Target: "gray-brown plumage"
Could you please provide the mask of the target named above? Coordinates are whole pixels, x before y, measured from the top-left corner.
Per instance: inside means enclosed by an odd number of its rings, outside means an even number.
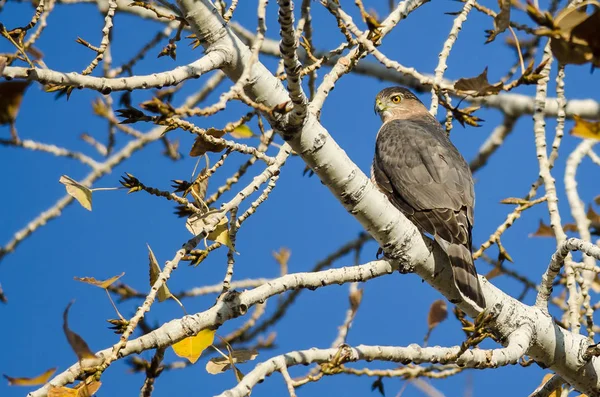
[[[485,303],[473,261],[471,249],[472,238],[474,195],[472,175],[465,160],[447,137],[443,128],[416,96],[403,87],[392,87],[382,90],[376,97],[375,110],[384,122],[377,135],[375,155],[372,167],[372,178],[375,184],[389,197],[390,201],[424,232],[431,234],[450,258],[455,283],[462,296],[484,309]]]

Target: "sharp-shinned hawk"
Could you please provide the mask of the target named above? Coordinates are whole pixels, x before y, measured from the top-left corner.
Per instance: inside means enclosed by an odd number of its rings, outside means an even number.
[[[375,112],[379,114],[383,123],[377,135],[375,154],[371,172],[373,182],[384,192],[395,206],[423,232],[431,234],[448,256],[451,264],[455,284],[463,297],[484,309],[485,302],[477,276],[471,252],[473,222],[474,192],[472,174],[465,160],[448,138],[443,128],[416,96],[403,87],[391,87],[383,90],[376,97]]]

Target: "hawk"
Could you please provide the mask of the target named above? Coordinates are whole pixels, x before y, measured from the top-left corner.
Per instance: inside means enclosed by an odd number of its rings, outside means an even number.
[[[448,138],[444,129],[415,95],[404,87],[391,87],[380,91],[375,100],[375,112],[379,114],[383,123],[377,134],[375,152],[371,173],[372,180],[397,208],[423,232],[431,235],[449,257],[456,286],[464,298],[484,309],[485,303],[473,261],[471,248],[472,240],[474,193],[472,174],[465,160]]]

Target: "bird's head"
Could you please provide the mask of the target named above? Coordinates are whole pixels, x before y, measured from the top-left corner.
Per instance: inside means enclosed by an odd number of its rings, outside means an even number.
[[[397,87],[389,87],[384,89],[377,94],[375,101],[375,113],[379,115],[383,122],[392,119],[405,119],[412,118],[428,111],[420,100],[410,91],[403,87],[395,86]]]

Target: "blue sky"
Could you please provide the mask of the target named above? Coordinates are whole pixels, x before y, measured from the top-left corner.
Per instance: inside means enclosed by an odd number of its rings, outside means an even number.
[[[12,376],[34,376],[53,366],[62,371],[76,360],[62,331],[62,312],[70,300],[76,299],[70,313],[70,327],[84,337],[94,351],[109,347],[118,341],[104,320],[116,317],[102,290],[73,281],[74,276],[91,276],[101,279],[126,271],[123,281],[141,291],[148,291],[146,242],[163,264],[190,237],[182,220],[173,216],[173,203],[140,193],[127,195],[123,191],[95,193],[93,213],[73,204],[59,217],[38,230],[0,263],[0,282],[10,302],[0,307],[4,345],[0,361],[0,373]],[[316,178],[303,176],[304,163],[297,157],[290,158],[272,195],[238,234],[235,279],[278,276],[279,270],[271,252],[285,246],[293,252],[288,266],[291,272],[305,271],[344,243],[358,236],[362,229]],[[416,276],[395,274],[366,283],[363,302],[348,337],[348,344],[406,345],[423,342],[429,305],[441,296]],[[76,161],[0,146],[3,193],[0,197],[0,244],[5,244],[21,228],[64,195],[64,187],[57,182],[62,173],[79,180],[89,171]],[[499,203],[502,198],[523,196],[538,175],[531,116],[521,117],[511,136],[485,167],[476,173],[475,245],[484,242],[513,208]],[[19,136],[80,151],[101,160],[97,154],[77,137],[84,131],[104,142],[107,122],[93,115],[90,104],[97,92],[75,90],[69,101],[43,92],[38,84],[32,84],[25,95],[17,123]],[[341,146],[366,173],[369,169],[379,119],[372,112],[374,96],[389,83],[361,76],[346,75],[328,97],[320,120]],[[348,307],[348,285],[303,292],[284,318],[272,329],[277,332],[276,349],[261,352],[256,362],[292,350],[330,347]],[[380,48],[391,58],[425,73],[432,73],[454,18],[443,13],[460,10],[460,2],[439,1],[425,4],[387,36]],[[57,5],[38,44],[50,69],[67,72],[84,70],[94,54],[74,41],[79,36],[97,45],[104,20],[94,5]],[[502,43],[509,33],[501,34],[492,45],[484,45],[484,30],[493,27],[491,18],[472,11],[452,51],[445,76],[451,79],[475,76],[489,65],[489,80],[494,83],[513,65],[514,53]],[[131,173],[148,185],[168,190],[172,179],[188,179],[196,160],[187,156],[194,137],[184,131],[173,131],[169,137],[180,140],[184,159],[175,163],[161,155],[164,146],[158,141],[135,155],[97,183],[95,187],[116,187],[123,172]],[[462,396],[471,384],[472,395],[505,396],[507,382],[518,395],[529,393],[539,384],[545,372],[535,365],[526,368],[512,367],[484,371],[472,370],[432,384],[448,396]],[[527,211],[501,239],[514,261],[510,266],[538,282],[554,249],[554,240],[529,238],[541,219],[548,220],[545,204]],[[164,372],[159,379],[153,396],[184,395],[211,396],[235,385],[233,373],[211,376],[204,371],[205,357],[199,363],[184,370]],[[119,13],[115,19],[113,56],[115,66],[124,62],[161,28],[159,24]],[[222,248],[196,268],[181,265],[169,281],[171,291],[218,283],[225,273],[226,253]],[[468,161],[476,155],[478,148],[501,119],[499,111],[484,109],[477,113],[485,121],[480,128],[462,128],[457,123],[450,137]],[[374,379],[339,375],[298,389],[299,396],[337,393],[347,396],[377,395],[369,389]],[[126,365],[120,360],[103,375],[99,395],[136,395],[143,381],[142,374],[128,374]],[[165,71],[197,59],[202,53],[183,42],[177,48],[177,61],[156,57],[166,39],[134,69],[137,74]],[[588,65],[567,67],[567,97],[598,99],[598,73],[590,74]],[[343,41],[330,14],[314,2],[315,47],[329,50]],[[564,163],[568,154],[580,140],[566,135],[554,173],[563,223],[572,220],[563,188]],[[431,335],[430,345],[453,346],[464,339],[458,322],[452,316]],[[586,204],[600,193],[594,183],[598,171],[587,158],[578,172],[579,193]],[[0,14],[0,21],[10,28],[27,24],[33,11],[30,5],[8,2]],[[238,104],[229,104],[226,110],[208,119],[193,119],[201,127],[220,127],[248,111]],[[151,324],[181,317],[181,309],[172,301],[154,305],[148,317]],[[254,389],[254,396],[286,395],[286,389],[279,373]],[[210,181],[209,192],[214,191],[246,158],[236,153]],[[256,1],[241,2],[233,18],[254,31]],[[188,312],[199,312],[212,306],[215,296],[184,300]],[[278,39],[276,1],[268,4],[267,37]],[[520,285],[503,276],[492,281],[514,297],[521,293]],[[12,387],[1,381],[0,395],[7,397],[24,395],[29,389]],[[397,379],[386,379],[386,395],[396,395],[404,383]],[[370,242],[361,253],[363,263],[373,259],[378,246]],[[129,301],[118,306],[125,317],[132,315],[139,301]],[[225,324],[217,333],[223,336],[246,320],[238,319]],[[383,15],[387,12],[387,0],[365,2]],[[192,93],[207,79],[188,81],[181,93]],[[152,92],[132,93],[134,105],[150,98]],[[205,104],[214,103],[231,82],[227,81]],[[359,363],[356,367],[391,368],[387,363]],[[422,396],[422,392],[409,385],[403,396]],[[261,60],[273,71],[277,60],[264,55]],[[242,181],[241,186],[262,170],[260,163]],[[334,263],[336,267],[353,264],[351,255]],[[552,140],[555,122],[548,119],[547,137]],[[491,267],[481,261],[477,263],[479,272],[485,274]],[[267,316],[275,310],[277,298],[267,303]],[[301,376],[308,368],[292,368],[291,376]],[[127,142],[127,137],[118,134],[117,150]],[[527,18],[515,11],[512,18],[527,23]],[[9,137],[8,127],[0,126],[0,136]],[[165,363],[178,358],[168,349]],[[254,367],[252,363],[239,366],[246,373]],[[341,4],[356,15],[353,3]],[[12,50],[2,40],[0,52]],[[534,94],[534,87],[526,87],[521,93]],[[534,295],[530,292],[523,301],[533,303]],[[554,92],[554,69],[549,92]],[[145,132],[152,126],[135,125]],[[175,99],[176,106],[184,99],[183,94]],[[429,105],[429,94],[420,98]],[[489,7],[497,7],[497,2],[487,1]],[[149,360],[153,352],[142,353]]]

